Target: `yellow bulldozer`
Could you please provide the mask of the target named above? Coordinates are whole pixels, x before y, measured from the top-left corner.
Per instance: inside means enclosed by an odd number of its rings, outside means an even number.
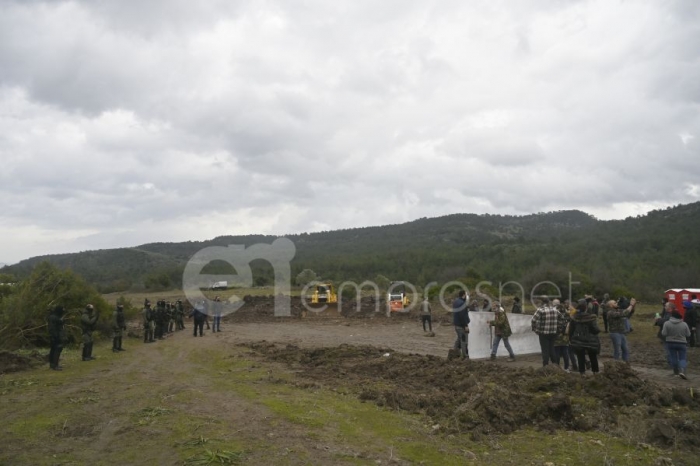
[[[332,284],[328,283],[319,283],[311,287],[308,294],[305,295],[304,300],[306,304],[302,312],[302,318],[307,317],[307,310],[311,311],[319,316],[334,317],[338,316],[338,296]]]
[[[310,296],[310,304],[332,304],[337,303],[338,300],[336,291],[334,289],[333,285],[329,283],[325,283],[321,284],[317,284],[314,288],[312,293]]]

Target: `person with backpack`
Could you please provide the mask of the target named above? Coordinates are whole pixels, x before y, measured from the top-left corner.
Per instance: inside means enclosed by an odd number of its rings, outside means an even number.
[[[494,328],[495,337],[491,352],[491,360],[496,360],[496,356],[501,340],[503,340],[504,345],[509,354],[508,362],[512,362],[515,361],[515,355],[508,339],[513,334],[504,308],[500,306],[500,302],[493,302],[495,315],[494,320],[486,322]]]
[[[591,365],[591,369],[594,375],[599,372],[598,355],[600,351],[600,341],[598,335],[600,332],[597,322],[597,317],[587,312],[588,307],[585,299],[580,299],[577,306],[577,311],[569,325],[569,329],[567,333],[569,336],[570,346],[575,352],[578,362],[579,373],[585,378],[586,367],[585,356],[588,355]]]

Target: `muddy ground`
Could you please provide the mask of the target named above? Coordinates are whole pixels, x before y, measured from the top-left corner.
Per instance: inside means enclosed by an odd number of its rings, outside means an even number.
[[[374,301],[365,300],[360,312],[352,302],[338,312],[308,312],[303,316],[300,307],[292,305],[293,317],[274,320],[271,298],[248,298],[247,306],[226,318],[225,323],[231,333],[228,341],[245,344],[263,359],[286,363],[301,372],[303,380],[331,387],[341,385],[351,390],[360,398],[386,407],[427,415],[439,430],[449,434],[469,432],[474,439],[494,433],[507,434],[523,427],[533,427],[549,431],[564,429],[581,431],[596,430],[622,435],[635,431],[636,440],[666,448],[682,446],[694,450],[700,449],[700,377],[691,362],[688,381],[671,376],[661,343],[655,339],[651,316],[639,316],[632,324],[638,328],[628,338],[632,361],[631,365],[613,361],[610,339],[602,333],[601,374],[584,378],[553,367],[543,371],[539,355],[520,356],[515,363],[507,363],[503,357],[496,361],[448,361],[446,357],[455,337],[448,312],[434,319],[434,337],[423,332],[417,311],[388,315],[375,311]],[[689,348],[689,361],[699,361],[700,348]]]

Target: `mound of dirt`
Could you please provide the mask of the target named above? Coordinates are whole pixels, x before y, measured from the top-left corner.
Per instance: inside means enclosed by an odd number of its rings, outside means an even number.
[[[46,357],[42,356],[37,351],[28,356],[21,355],[6,351],[0,351],[0,374],[15,372],[26,370],[32,367],[46,362],[47,361]]]
[[[474,439],[494,433],[506,434],[525,427],[534,427],[548,431],[561,429],[582,431],[599,430],[618,434],[630,427],[620,425],[631,410],[646,412],[642,423],[635,417],[633,428],[639,432],[639,440],[668,448],[667,435],[656,435],[663,426],[671,426],[674,442],[699,449],[700,404],[690,390],[665,388],[639,378],[625,363],[606,364],[603,372],[594,377],[581,378],[579,374],[569,374],[554,366],[541,369],[519,368],[477,361],[448,360],[434,356],[397,353],[388,348],[343,345],[329,348],[303,349],[293,345],[279,346],[265,342],[244,345],[266,360],[284,363],[294,368],[300,376],[299,384],[347,388],[362,400],[386,407],[425,415],[445,433],[470,433]]]

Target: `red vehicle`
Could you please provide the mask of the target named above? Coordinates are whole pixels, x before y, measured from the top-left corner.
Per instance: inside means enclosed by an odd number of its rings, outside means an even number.
[[[691,301],[691,295],[695,295],[700,297],[700,288],[677,288],[675,289],[670,289],[665,292],[665,296],[669,301],[674,303],[678,311],[684,316],[685,310],[683,306],[683,301]]]

